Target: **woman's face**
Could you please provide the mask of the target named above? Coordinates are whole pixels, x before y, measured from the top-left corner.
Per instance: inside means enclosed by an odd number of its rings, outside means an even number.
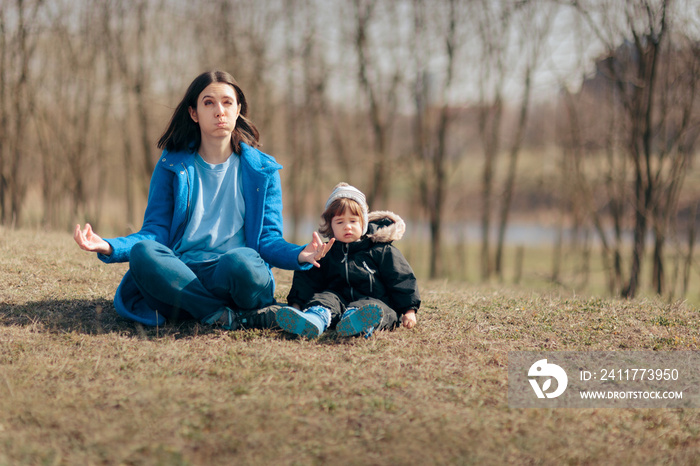
[[[199,124],[200,130],[203,138],[230,138],[236,124],[237,119],[240,113],[240,105],[237,100],[235,90],[230,84],[215,82],[207,86],[198,96],[196,108],[190,107],[189,112],[192,119]]]

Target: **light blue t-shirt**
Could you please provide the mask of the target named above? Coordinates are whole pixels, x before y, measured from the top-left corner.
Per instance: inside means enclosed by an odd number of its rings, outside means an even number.
[[[195,160],[195,172],[192,201],[192,213],[186,226],[182,239],[174,250],[184,262],[198,262],[210,260],[234,248],[245,246],[244,222],[245,208],[242,191],[240,164],[240,157],[234,153],[222,164],[209,164],[197,153]]]

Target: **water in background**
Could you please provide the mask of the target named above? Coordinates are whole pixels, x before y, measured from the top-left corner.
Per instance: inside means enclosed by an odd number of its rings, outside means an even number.
[[[509,224],[506,230],[505,243],[509,245],[540,246],[556,243],[559,228],[555,225],[521,222],[515,222]],[[446,223],[443,227],[443,240],[445,244],[470,243],[476,243],[481,241],[481,225],[477,222],[465,222],[461,223]],[[404,240],[411,241],[428,242],[430,238],[430,230],[427,222],[419,222],[409,221],[404,219],[407,226]],[[307,220],[300,225],[298,242],[304,242],[311,238],[311,234],[318,228],[318,222]],[[571,241],[577,234],[579,240],[584,240],[585,232],[581,230],[577,232],[569,228],[565,228],[562,232],[562,239],[566,242]],[[597,232],[589,231],[589,239],[597,244],[599,240]],[[289,237],[291,223],[285,219],[285,237]],[[494,226],[491,230],[491,238],[494,243],[497,239],[497,230]],[[632,240],[631,232],[627,232],[622,235],[625,241]],[[612,239],[613,232],[611,230],[607,232],[609,239]]]

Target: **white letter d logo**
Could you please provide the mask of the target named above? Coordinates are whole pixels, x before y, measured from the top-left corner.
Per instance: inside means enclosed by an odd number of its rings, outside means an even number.
[[[545,358],[534,363],[530,368],[528,372],[528,376],[533,377],[548,377],[543,384],[541,389],[536,379],[528,379],[538,398],[555,398],[561,395],[566,389],[568,382],[568,378],[566,372],[559,366],[555,364],[548,364]],[[554,392],[546,393],[551,386],[552,378],[556,379],[557,383],[557,387]]]

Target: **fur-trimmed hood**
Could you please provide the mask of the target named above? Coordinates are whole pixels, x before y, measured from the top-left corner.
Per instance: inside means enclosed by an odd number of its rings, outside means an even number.
[[[400,240],[404,235],[406,228],[405,221],[398,215],[389,211],[374,211],[369,213],[368,218],[369,227],[367,236],[373,243],[387,243]]]

